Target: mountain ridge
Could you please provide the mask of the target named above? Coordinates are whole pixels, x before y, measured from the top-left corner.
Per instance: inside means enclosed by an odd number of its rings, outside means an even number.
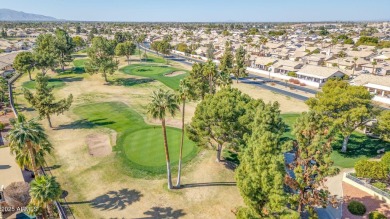
[[[9,9],[2,8],[1,10],[0,8],[0,21],[59,21],[61,20],[53,17],[36,14],[23,12],[24,11],[17,11]]]

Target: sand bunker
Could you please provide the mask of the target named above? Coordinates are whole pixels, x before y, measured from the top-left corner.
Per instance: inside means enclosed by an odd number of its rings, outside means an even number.
[[[110,139],[109,135],[105,134],[91,134],[86,137],[86,144],[88,145],[89,151],[90,156],[101,157],[108,155],[112,152],[112,148],[111,146]]]
[[[172,77],[184,74],[187,72],[184,71],[174,71],[174,72],[166,74],[164,75],[167,77]]]

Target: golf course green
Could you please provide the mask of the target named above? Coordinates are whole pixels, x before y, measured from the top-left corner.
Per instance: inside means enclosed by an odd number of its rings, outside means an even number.
[[[185,78],[188,74],[183,74],[171,77],[164,76],[167,74],[177,71],[182,71],[184,70],[174,68],[169,66],[162,65],[140,64],[131,64],[121,69],[121,71],[127,74],[145,77],[160,81],[161,82],[167,86],[173,89],[178,89],[179,85],[181,79]]]
[[[161,126],[154,126],[146,124],[141,116],[122,102],[106,102],[102,103],[97,103],[79,106],[74,109],[74,112],[87,122],[87,127],[90,128],[100,126],[115,130],[118,134],[117,147],[123,156],[124,154],[128,165],[143,171],[155,173],[164,173],[166,166],[164,149],[163,144],[163,138]],[[179,151],[181,130],[175,128],[167,127],[167,132],[170,158],[173,165],[177,164],[179,156]],[[197,146],[185,136],[183,155],[183,160],[187,161],[193,158],[197,152]]]

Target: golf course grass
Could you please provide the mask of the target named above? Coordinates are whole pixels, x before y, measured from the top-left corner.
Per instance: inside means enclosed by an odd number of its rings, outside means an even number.
[[[101,126],[115,130],[118,134],[117,149],[126,159],[125,163],[133,168],[151,173],[158,174],[166,172],[165,154],[164,150],[162,132],[161,126],[154,126],[146,124],[141,116],[136,112],[129,108],[126,104],[119,102],[106,102],[102,103],[97,103],[79,106],[74,109],[74,112],[91,125],[88,127]],[[179,151],[181,131],[175,128],[167,127],[167,132],[170,158],[173,165],[177,164],[179,156]],[[197,154],[197,146],[186,137],[184,142],[183,159],[185,162],[191,159]],[[81,122],[85,125],[85,121]]]
[[[56,78],[52,78],[50,79],[49,80],[48,85],[51,87],[56,88],[60,88],[65,86],[65,82],[64,82],[60,79]],[[36,83],[34,80],[32,81],[27,81],[22,84],[23,87],[29,89],[35,89]]]
[[[145,77],[160,81],[161,82],[167,86],[175,90],[179,88],[179,84],[181,79],[185,78],[188,74],[183,74],[172,77],[167,77],[164,75],[177,71],[182,71],[184,70],[177,69],[169,66],[144,64],[132,64],[121,69],[121,71],[127,74]]]
[[[57,74],[53,77],[49,79],[49,81],[48,85],[56,89],[57,88],[61,88],[65,86],[65,82],[79,81],[83,79],[86,73],[85,74],[84,66],[85,62],[89,59],[78,59],[73,61],[74,67],[69,68],[64,71],[63,73],[61,69],[56,69]],[[29,89],[35,89],[36,84],[35,80],[31,80],[33,81],[27,81],[22,84],[23,87]]]
[[[357,132],[353,132],[349,140],[347,153],[340,153],[343,139],[341,135],[338,135],[333,143],[333,152],[331,156],[332,160],[334,161],[334,165],[343,168],[353,168],[355,163],[360,160],[365,159],[372,158],[378,155],[376,150],[384,148],[386,149],[386,151],[390,150],[390,143],[383,141],[379,139],[372,138],[364,134]],[[299,114],[282,114],[281,116],[284,121],[288,126],[288,127],[284,135],[284,137],[294,138],[292,132],[294,124],[299,116]]]

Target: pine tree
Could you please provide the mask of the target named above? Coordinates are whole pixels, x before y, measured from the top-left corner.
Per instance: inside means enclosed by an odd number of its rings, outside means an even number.
[[[245,94],[243,94],[237,89],[235,89],[228,87],[223,88],[214,95],[208,94],[202,102],[197,105],[194,116],[189,126],[187,126],[187,134],[191,140],[195,141],[201,146],[217,147],[217,160],[221,161],[222,148],[226,146],[238,151],[244,143],[244,136],[251,134],[251,123],[254,109],[259,105],[263,104],[263,102],[259,100],[255,100]]]
[[[90,60],[86,62],[85,68],[88,73],[92,74],[101,73],[107,83],[108,81],[107,74],[113,74],[118,67],[118,61],[114,61],[115,51],[114,42],[102,37],[95,37],[92,41],[92,46],[88,49],[87,53]]]
[[[219,70],[222,72],[230,74],[233,67],[233,59],[232,48],[229,41],[227,41],[225,45],[225,48],[224,53],[220,61]]]
[[[43,75],[39,73],[36,77],[36,90],[35,94],[31,93],[28,89],[24,89],[24,96],[27,101],[31,104],[34,109],[38,111],[40,119],[47,118],[50,127],[52,127],[51,118],[50,120],[50,115],[55,114],[59,115],[68,110],[72,104],[73,98],[72,94],[69,95],[68,98],[60,100],[56,102],[53,93],[53,87],[49,87],[48,84],[49,77]]]
[[[60,64],[62,71],[64,71],[65,65],[73,60],[73,57],[71,56],[74,51],[75,47],[73,40],[66,31],[61,29],[57,29],[55,33],[54,47],[57,54],[58,59],[58,63]]]
[[[293,143],[294,160],[291,163],[287,164],[287,168],[294,173],[292,174],[286,175],[285,182],[294,192],[293,199],[299,213],[308,212],[314,212],[313,209],[316,206],[321,206],[326,207],[330,204],[337,205],[337,201],[333,198],[329,198],[330,196],[329,192],[324,184],[326,177],[332,176],[338,174],[338,169],[334,167],[331,158],[332,149],[331,145],[333,133],[322,118],[322,116],[312,111],[303,114],[298,120],[294,128],[294,132],[296,139]]]
[[[252,125],[253,129],[246,148],[239,156],[240,164],[236,171],[236,175],[237,185],[243,198],[247,208],[241,208],[238,213],[238,217],[244,217],[242,215],[250,215],[254,218],[272,217],[277,218],[289,213],[287,206],[287,196],[284,191],[284,177],[286,173],[284,162],[284,157],[282,151],[282,137],[285,125],[280,116],[279,104],[277,102],[273,104],[261,105],[256,109],[256,115]],[[240,212],[245,211],[246,213]]]
[[[235,76],[237,84],[238,82],[238,78],[244,77],[248,75],[246,71],[245,60],[246,56],[246,52],[244,48],[241,46],[240,46],[235,55],[235,65],[233,71],[233,75]]]

